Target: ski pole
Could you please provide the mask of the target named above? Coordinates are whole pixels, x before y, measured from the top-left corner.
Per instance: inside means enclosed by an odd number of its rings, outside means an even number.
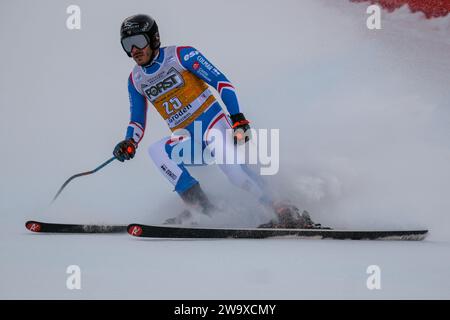
[[[52,201],[52,203],[55,201],[62,191],[69,183],[72,180],[78,177],[92,174],[96,172],[104,167],[116,159],[116,157],[112,157],[93,170],[80,173],[72,176],[64,182],[64,183],[60,188],[55,196]]]

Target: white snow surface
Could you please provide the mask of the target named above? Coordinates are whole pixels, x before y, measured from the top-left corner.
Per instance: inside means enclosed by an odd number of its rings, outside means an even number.
[[[382,30],[366,29],[366,4],[354,4],[343,0],[221,1],[128,1],[113,4],[107,1],[77,1],[82,13],[82,30],[66,29],[67,9],[71,1],[1,1],[0,20],[0,100],[0,160],[0,298],[7,299],[392,299],[450,299],[450,59],[450,17],[426,20],[421,13],[410,14],[406,7],[392,13],[382,12]],[[191,45],[198,48],[229,77],[237,89],[241,107],[254,128],[280,128],[280,173],[267,178],[282,198],[291,200],[323,224],[348,229],[429,228],[430,236],[423,242],[272,239],[260,240],[140,240],[124,235],[55,235],[33,234],[24,229],[25,220],[41,220],[51,222],[127,224],[133,222],[158,224],[181,211],[182,203],[147,157],[146,146],[170,133],[159,116],[150,107],[146,134],[135,159],[124,164],[115,162],[94,175],[74,180],[51,207],[49,202],[67,177],[93,168],[110,157],[114,145],[123,138],[129,115],[126,81],[133,64],[122,51],[118,38],[121,20],[134,13],[148,13],[158,19],[163,45]],[[250,196],[233,188],[219,170],[213,166],[191,170],[213,200],[228,210],[211,218],[195,217],[200,225],[253,227],[269,217]],[[78,265],[81,269],[81,290],[66,289],[67,266]],[[369,265],[379,265],[381,272],[381,290],[369,290],[366,285]]]

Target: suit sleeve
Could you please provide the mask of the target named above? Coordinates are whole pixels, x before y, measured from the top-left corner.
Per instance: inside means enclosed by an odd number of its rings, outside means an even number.
[[[132,74],[129,75],[128,82],[128,89],[130,105],[130,121],[126,133],[126,139],[132,138],[138,144],[142,139],[144,135],[146,124],[147,105],[147,101],[145,97],[138,92],[133,83]]]
[[[240,109],[234,86],[232,84],[222,72],[218,69],[201,53],[193,47],[177,47],[177,53],[179,61],[183,67],[198,77],[217,90],[229,113],[232,115],[239,113]]]

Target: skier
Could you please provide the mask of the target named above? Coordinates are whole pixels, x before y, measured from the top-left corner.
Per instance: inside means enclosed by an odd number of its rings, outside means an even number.
[[[175,46],[161,47],[158,27],[154,19],[147,15],[139,14],[126,18],[122,23],[120,32],[122,48],[136,63],[128,79],[128,87],[131,115],[125,139],[117,144],[113,152],[115,157],[122,162],[133,158],[146,128],[147,99],[153,105],[167,123],[171,131],[176,133],[170,137],[166,137],[151,145],[148,150],[149,155],[160,171],[170,182],[185,203],[191,207],[197,207],[205,214],[210,214],[216,209],[201,188],[199,183],[187,170],[188,163],[178,163],[172,159],[172,149],[180,143],[191,145],[190,151],[200,146],[202,151],[212,142],[208,135],[211,129],[220,130],[224,137],[232,132],[233,138],[224,143],[224,153],[240,144],[246,143],[251,137],[249,122],[241,111],[234,87],[224,74],[219,70],[197,49],[187,46]],[[314,225],[306,211],[301,215],[296,207],[286,203],[274,201],[261,178],[245,164],[217,164],[233,184],[255,195],[261,203],[275,210],[278,218],[260,227],[312,228]],[[230,116],[226,115],[207,85],[217,90]],[[177,129],[185,129],[190,135],[176,135]],[[180,223],[178,219],[169,219],[167,223]],[[201,134],[195,134],[194,130],[201,130]],[[190,211],[184,211],[188,217]]]

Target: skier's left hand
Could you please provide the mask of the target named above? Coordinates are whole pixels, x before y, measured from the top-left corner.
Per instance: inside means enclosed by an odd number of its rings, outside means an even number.
[[[249,122],[244,116],[242,113],[237,113],[239,114],[230,115],[233,124],[232,127],[234,131],[233,136],[234,134],[234,143],[237,144],[243,144],[250,140],[251,136],[251,131],[248,129],[250,129]]]

